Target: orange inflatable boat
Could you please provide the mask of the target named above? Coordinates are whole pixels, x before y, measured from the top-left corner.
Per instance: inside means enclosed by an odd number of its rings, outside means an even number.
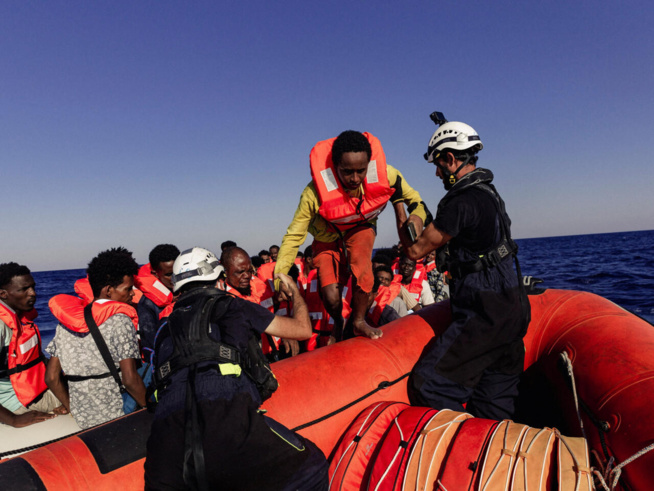
[[[654,391],[654,326],[599,296],[573,291],[548,290],[539,295],[531,296],[532,320],[525,341],[526,350],[525,375],[521,388],[518,422],[540,427],[555,426],[568,436],[586,436],[593,457],[591,464],[598,474],[603,474],[609,489],[650,490],[654,476],[654,419],[650,415],[649,401]],[[384,326],[384,337],[375,341],[357,338],[276,363],[273,368],[281,387],[264,405],[270,416],[312,440],[331,458],[348,427],[365,408],[376,402],[387,401],[408,402],[406,386],[409,373],[429,340],[447,327],[450,321],[449,303],[443,302]],[[2,487],[16,489],[143,489],[143,462],[151,417],[145,410],[133,414],[10,459],[0,462],[0,483]]]

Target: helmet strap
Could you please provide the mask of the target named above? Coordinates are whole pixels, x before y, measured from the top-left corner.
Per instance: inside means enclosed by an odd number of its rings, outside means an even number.
[[[443,181],[445,189],[448,190],[452,188],[452,186],[459,180],[456,176],[461,169],[469,163],[473,156],[468,154],[465,159],[457,168],[454,173],[450,173],[446,168],[437,163],[436,164],[439,168],[443,174],[445,178]]]

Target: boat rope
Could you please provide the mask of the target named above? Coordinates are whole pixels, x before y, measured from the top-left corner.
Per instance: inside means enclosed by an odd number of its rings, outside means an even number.
[[[392,381],[383,381],[374,389],[366,394],[351,402],[325,415],[307,423],[297,426],[290,431],[298,431],[316,424],[328,419],[353,406],[373,395],[379,391],[387,388],[399,382],[410,375],[411,372],[407,372],[398,378]]]
[[[583,438],[587,440],[579,406],[579,399],[577,394],[574,373],[572,363],[566,351],[560,352],[560,356],[566,368],[568,377],[569,377],[573,394],[575,406],[580,427]]]
[[[606,491],[612,491],[616,489],[620,476],[621,478],[622,469],[627,465],[654,449],[654,442],[648,446],[643,448],[621,463],[613,468],[612,465],[615,461],[612,457],[604,470],[604,475],[598,471],[594,470],[597,479]],[[611,481],[612,478],[611,486],[607,486],[607,481]]]
[[[563,365],[570,380],[570,386],[574,396],[575,404],[582,408],[588,417],[598,430],[598,434],[602,450],[606,460],[610,460],[611,457],[606,443],[605,434],[609,432],[610,426],[608,422],[600,420],[590,409],[583,399],[577,395],[574,375],[572,367],[572,363],[566,351],[560,352],[560,360]],[[584,434],[584,429],[578,409],[578,417],[582,431]],[[598,458],[598,462],[602,461]]]

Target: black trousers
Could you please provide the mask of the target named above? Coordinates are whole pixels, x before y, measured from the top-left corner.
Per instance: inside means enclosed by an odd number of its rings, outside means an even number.
[[[203,444],[206,467],[206,479],[210,489],[231,490],[317,490],[328,489],[328,464],[323,453],[311,442],[292,432],[282,425],[260,413],[248,395],[241,394],[230,400],[203,401],[198,403],[201,416],[204,421]],[[184,454],[184,411],[180,410],[162,419],[155,419],[147,446],[147,455],[145,465],[145,477],[146,489],[186,489],[182,474]]]

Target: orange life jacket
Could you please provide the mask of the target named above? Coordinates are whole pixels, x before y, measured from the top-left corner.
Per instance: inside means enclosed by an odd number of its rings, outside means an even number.
[[[48,304],[52,313],[62,325],[74,332],[83,333],[90,332],[84,318],[84,309],[88,303],[83,299],[70,295],[60,294],[51,298]],[[107,300],[96,300],[93,304],[92,311],[93,317],[97,325],[99,326],[112,316],[116,314],[124,314],[128,316],[134,325],[135,329],[138,329],[138,319],[136,311],[131,305],[122,302]]]
[[[248,297],[243,295],[237,290],[227,283],[225,283],[225,291],[235,296],[260,305],[267,309],[272,313],[274,313],[273,291],[267,283],[253,275],[250,282],[251,289],[251,293]],[[274,345],[278,349],[281,342],[281,338],[274,336],[269,336],[262,332],[262,352],[266,355],[271,354],[272,350],[268,337],[272,338]]]
[[[401,283],[390,283],[392,284],[388,287],[381,285],[379,287],[378,293],[368,313],[368,318],[374,326],[378,326],[380,318],[385,307],[395,299],[401,290]]]
[[[312,327],[312,335],[306,342],[306,347],[307,351],[312,351],[319,347],[325,346],[333,329],[333,324],[330,323],[331,318],[325,308],[320,296],[317,272],[317,269],[313,269],[309,273],[307,280],[307,287],[303,294],[307,306]]]
[[[7,371],[13,388],[19,401],[23,406],[27,407],[40,395],[48,389],[45,383],[45,374],[46,368],[41,350],[41,341],[39,329],[33,321],[36,316],[31,313],[19,315],[8,306],[0,301],[0,318],[12,331],[12,337],[8,346]]]
[[[312,336],[306,342],[306,348],[308,352],[317,349],[315,348],[326,346],[334,327],[334,321],[325,308],[319,293],[319,285],[317,273],[318,269],[314,269],[309,272],[307,279],[307,288],[303,293],[305,301],[307,305],[312,326]],[[351,313],[351,277],[342,292],[343,307],[342,314],[345,322]]]
[[[367,132],[362,134],[369,140],[372,150],[371,158],[363,185],[363,190],[361,198],[351,196],[343,187],[338,177],[332,161],[332,149],[335,138],[318,142],[311,151],[310,156],[311,175],[319,197],[320,203],[319,214],[328,222],[340,230],[346,230],[375,218],[382,212],[394,191],[388,181],[386,160],[381,144],[377,138]]]
[[[276,262],[272,262],[262,264],[257,271],[257,278],[267,283],[272,291],[274,288],[274,283],[273,279],[274,275],[274,271]]]
[[[152,269],[150,263],[147,263],[140,268],[137,276],[134,277],[134,284],[145,296],[156,304],[160,308],[165,307],[171,303],[173,298],[173,293],[152,273]]]
[[[424,269],[420,270],[416,269],[409,285],[402,285],[402,275],[398,274],[394,276],[392,283],[396,283],[399,284],[407,289],[409,293],[411,293],[417,301],[420,301],[420,297],[422,292],[424,276],[427,273],[424,273]]]
[[[74,285],[74,289],[78,296],[84,300],[87,304],[93,301],[94,296],[87,276],[77,280]],[[132,298],[132,302],[135,306],[139,301],[143,294],[138,288],[134,288],[134,297]]]
[[[436,268],[436,264],[435,261],[430,261],[432,262],[426,263],[424,266],[426,274],[427,273],[431,272],[432,270]]]

